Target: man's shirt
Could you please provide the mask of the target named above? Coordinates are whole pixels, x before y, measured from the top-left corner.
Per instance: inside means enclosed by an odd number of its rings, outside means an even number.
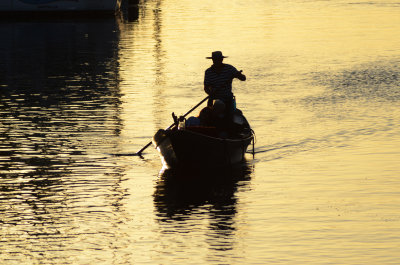
[[[219,74],[216,72],[213,66],[212,66],[205,71],[204,85],[212,87],[213,96],[218,99],[220,99],[224,101],[228,101],[232,99],[233,95],[232,90],[232,81],[238,71],[236,68],[231,65],[227,64],[223,64],[223,66]]]

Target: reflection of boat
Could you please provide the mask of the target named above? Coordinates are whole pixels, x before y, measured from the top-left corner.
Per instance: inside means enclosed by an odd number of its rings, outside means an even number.
[[[204,205],[208,205],[214,214],[215,221],[225,222],[227,218],[232,218],[236,212],[236,198],[235,194],[240,186],[244,186],[249,183],[253,169],[252,165],[247,162],[234,165],[230,170],[194,171],[178,169],[165,169],[161,170],[154,195],[154,202],[159,216],[162,220],[177,219],[182,218],[183,215],[204,214],[201,210]]]
[[[239,112],[234,120],[240,120],[238,125],[226,135],[222,137],[219,130],[214,127],[201,127],[199,126],[187,127],[183,130],[179,130],[177,125],[170,130],[160,130],[153,136],[153,143],[159,152],[164,165],[170,168],[179,166],[195,168],[212,168],[228,166],[238,163],[244,160],[245,154],[248,146],[254,139],[253,132],[244,116]]]
[[[108,12],[113,12],[120,7],[121,0],[8,0],[6,1],[2,0],[0,3],[0,11],[16,12],[23,11],[31,12],[32,11],[85,11]]]

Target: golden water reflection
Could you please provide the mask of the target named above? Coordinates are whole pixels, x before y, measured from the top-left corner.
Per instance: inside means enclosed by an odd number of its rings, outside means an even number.
[[[398,264],[399,211],[400,110],[398,33],[400,29],[398,1],[272,1],[256,0],[249,3],[234,1],[149,0],[141,2],[137,20],[127,22],[123,20],[22,21],[0,22],[1,44],[0,77],[0,217],[0,262],[5,263],[103,264],[178,263],[237,264]],[[232,84],[239,108],[243,111],[257,135],[255,160],[248,156],[251,170],[235,170],[226,181],[176,179],[180,174],[159,171],[162,166],[155,149],[148,148],[143,157],[110,155],[114,153],[134,153],[150,141],[155,131],[172,124],[171,113],[183,114],[203,98],[203,75],[210,62],[204,58],[214,50],[222,50],[228,57],[225,61],[244,71],[249,80]]]

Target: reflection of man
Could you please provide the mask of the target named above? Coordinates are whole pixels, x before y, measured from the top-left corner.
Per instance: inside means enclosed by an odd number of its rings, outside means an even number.
[[[235,77],[242,81],[246,81],[246,76],[241,73],[243,71],[239,71],[231,65],[223,63],[223,59],[228,57],[223,56],[221,51],[213,51],[211,57],[205,57],[213,60],[213,65],[205,71],[204,85],[204,89],[207,94],[210,95],[210,99],[208,105],[212,104],[213,100],[218,99],[222,100],[225,104],[227,113],[231,113],[235,107],[233,103],[234,97],[232,91],[232,82]]]

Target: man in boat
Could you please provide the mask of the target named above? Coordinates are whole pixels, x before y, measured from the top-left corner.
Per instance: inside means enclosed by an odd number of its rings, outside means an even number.
[[[223,63],[223,59],[228,57],[223,56],[222,51],[213,51],[211,57],[206,57],[206,59],[212,59],[213,65],[205,71],[204,84],[204,89],[207,94],[211,96],[208,102],[208,106],[212,106],[214,100],[220,99],[225,104],[225,108],[227,116],[231,115],[235,109],[234,96],[232,92],[232,82],[235,77],[242,81],[246,81],[246,76],[242,74],[242,71],[238,71],[236,68],[231,65]]]

